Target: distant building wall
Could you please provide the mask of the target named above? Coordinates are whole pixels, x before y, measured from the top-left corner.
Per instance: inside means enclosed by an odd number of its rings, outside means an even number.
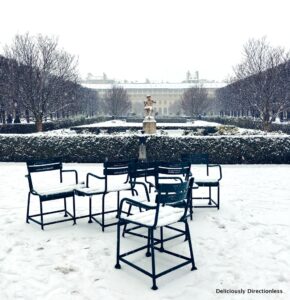
[[[114,85],[118,86],[123,87],[127,92],[130,99],[132,103],[132,113],[139,115],[143,115],[144,111],[144,103],[147,95],[151,95],[153,100],[157,102],[154,105],[154,110],[160,115],[165,116],[174,115],[177,113],[176,108],[176,104],[180,101],[181,97],[186,90],[192,87],[198,86],[198,83],[158,83],[154,84],[148,83],[129,83],[123,84],[119,83]],[[100,96],[103,97],[108,90],[112,88],[112,84],[101,84],[83,83],[83,86],[97,90]],[[215,91],[219,88],[225,86],[225,83],[203,83],[202,86],[207,90],[209,98],[215,98]]]

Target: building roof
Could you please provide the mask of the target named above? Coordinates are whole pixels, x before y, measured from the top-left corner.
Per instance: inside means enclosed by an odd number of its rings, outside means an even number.
[[[121,87],[127,90],[134,89],[186,89],[194,87],[202,86],[204,88],[211,89],[215,89],[223,87],[227,85],[227,83],[221,82],[206,82],[201,84],[195,83],[127,83],[105,84],[98,84],[82,83],[83,86],[89,88],[99,90],[105,90],[109,89],[113,86]]]

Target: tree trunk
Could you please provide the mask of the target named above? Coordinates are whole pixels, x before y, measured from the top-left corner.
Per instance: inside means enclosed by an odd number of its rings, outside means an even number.
[[[272,122],[268,119],[270,118],[266,118],[264,117],[262,121],[262,129],[267,132],[270,132],[271,130],[271,124]]]
[[[42,116],[38,116],[36,117],[36,121],[35,125],[36,123],[36,128],[37,132],[42,132],[43,130],[43,120]]]

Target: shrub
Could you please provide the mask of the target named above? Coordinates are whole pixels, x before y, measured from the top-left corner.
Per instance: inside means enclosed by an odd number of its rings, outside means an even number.
[[[220,137],[214,136],[188,136],[178,137],[162,136],[148,136],[146,143],[148,160],[161,160],[170,161],[179,160],[182,154],[187,153],[209,153],[210,159],[212,163],[232,164],[251,163],[290,163],[290,137],[284,136],[224,136]],[[54,157],[63,157],[64,161],[69,162],[103,162],[106,158],[110,160],[120,160],[125,159],[138,158],[139,146],[139,138],[143,135],[126,135],[122,136],[96,135],[89,134],[85,135],[48,135],[35,134],[31,135],[0,135],[0,161],[25,161],[29,159],[36,159]]]

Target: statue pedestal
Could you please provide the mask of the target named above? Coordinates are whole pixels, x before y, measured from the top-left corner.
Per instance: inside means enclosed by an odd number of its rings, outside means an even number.
[[[156,120],[152,117],[145,117],[143,123],[143,129],[145,134],[155,134],[156,132]]]

